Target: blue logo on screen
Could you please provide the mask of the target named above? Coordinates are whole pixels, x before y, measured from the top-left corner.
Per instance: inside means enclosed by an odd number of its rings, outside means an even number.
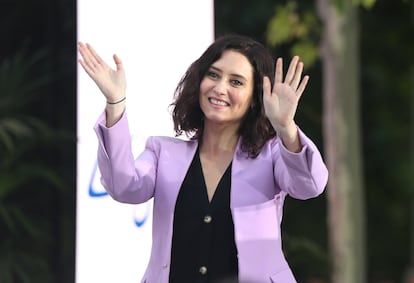
[[[95,163],[89,184],[88,193],[91,198],[100,198],[105,197],[109,195],[107,191],[103,187],[100,182],[100,176],[98,170],[97,163]],[[134,206],[133,217],[132,215],[134,225],[138,227],[142,227],[148,220],[151,209],[151,205],[148,201],[147,203],[139,204]]]
[[[91,179],[89,185],[89,190],[88,190],[90,198],[91,197],[101,197],[106,196],[109,194],[101,187],[103,186],[97,186],[97,183],[99,183],[98,178],[99,180],[97,173],[97,164],[95,163],[93,170]],[[100,191],[98,188],[98,187],[102,189]]]

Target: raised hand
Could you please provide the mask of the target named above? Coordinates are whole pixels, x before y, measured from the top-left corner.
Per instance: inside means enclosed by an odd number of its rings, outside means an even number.
[[[81,57],[82,57],[79,62],[88,75],[92,78],[104,95],[109,103],[119,101],[125,97],[126,84],[125,73],[121,59],[116,55],[112,56],[116,66],[116,71],[107,65],[96,52],[91,45],[80,42],[78,47]]]
[[[286,144],[293,143],[297,145],[298,138],[297,129],[294,119],[299,100],[309,80],[309,76],[304,76],[302,79],[303,63],[299,61],[299,56],[294,56],[291,61],[285,78],[283,78],[283,60],[279,57],[276,63],[275,82],[272,90],[269,77],[264,77],[263,86],[263,94],[264,106],[266,115],[274,128]]]

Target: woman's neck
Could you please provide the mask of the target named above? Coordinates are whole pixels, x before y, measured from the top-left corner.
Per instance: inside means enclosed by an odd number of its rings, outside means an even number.
[[[210,127],[206,124],[203,133],[202,140],[200,144],[200,152],[206,154],[213,156],[231,152],[233,154],[236,147],[239,137],[236,127]]]

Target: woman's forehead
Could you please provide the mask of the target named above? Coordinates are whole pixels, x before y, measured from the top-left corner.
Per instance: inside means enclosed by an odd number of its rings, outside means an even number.
[[[211,65],[220,71],[233,74],[240,75],[247,78],[251,78],[253,74],[253,67],[247,57],[241,53],[234,50],[227,50],[222,53],[220,58]]]

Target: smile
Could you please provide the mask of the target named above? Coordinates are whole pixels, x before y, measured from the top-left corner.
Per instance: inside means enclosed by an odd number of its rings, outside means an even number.
[[[229,106],[229,103],[225,102],[226,101],[218,100],[213,98],[209,98],[209,102],[215,105],[224,106]]]

